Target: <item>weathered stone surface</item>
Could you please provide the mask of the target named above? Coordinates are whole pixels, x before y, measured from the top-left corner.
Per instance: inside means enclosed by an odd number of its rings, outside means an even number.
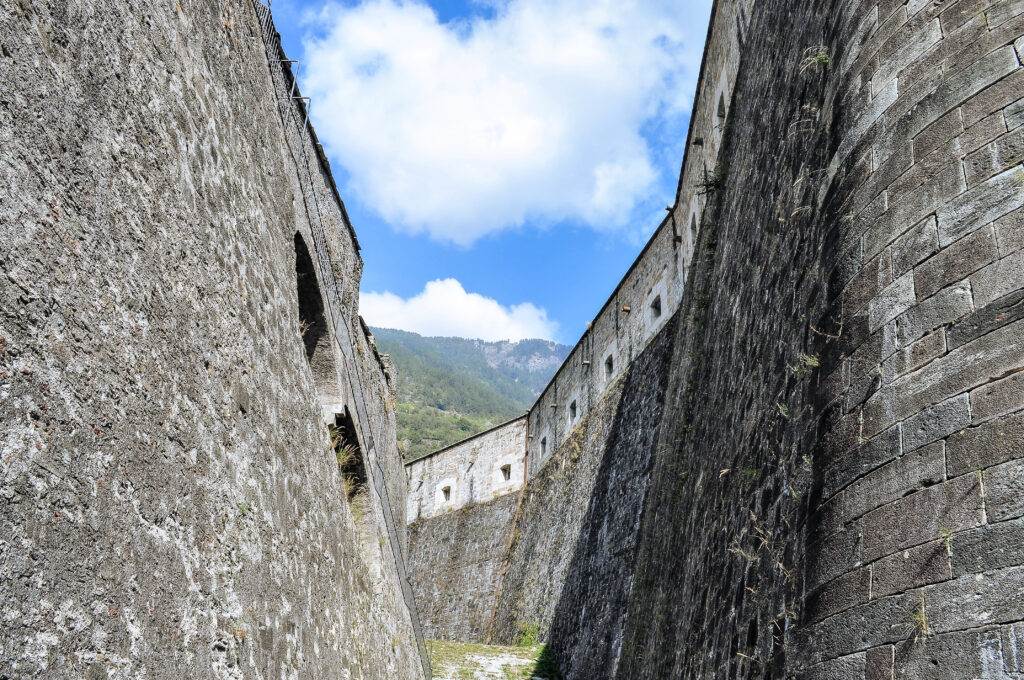
[[[1024,205],[1024,176],[1019,168],[1011,168],[988,179],[942,207],[938,212],[938,222],[939,244],[943,247],[1006,214]]]
[[[893,680],[894,648],[891,644],[866,650],[866,664],[864,676],[865,680]]]
[[[946,352],[945,330],[941,328],[936,331],[928,334],[906,347],[899,350],[883,362],[882,367],[883,380],[888,383],[925,365]]]
[[[986,468],[1019,457],[1024,457],[1024,412],[1007,417],[987,422],[977,427],[966,428],[950,436],[947,442],[947,471],[950,476],[956,476]]]
[[[983,228],[953,243],[914,269],[915,286],[917,297],[922,300],[951,284],[958,282],[998,258],[994,230],[990,228]]]
[[[472,504],[448,513],[414,521],[410,525],[410,579],[417,597],[417,606],[425,637],[433,639],[480,642],[485,640],[517,505],[519,494],[511,493],[486,503]]]
[[[899,425],[897,425],[864,442],[847,456],[824,473],[823,497],[829,498],[856,479],[902,455],[902,437]]]
[[[923,410],[906,420],[902,426],[904,452],[910,452],[924,445],[947,436],[968,426],[971,422],[969,398],[967,394],[962,394]]]
[[[930,256],[939,250],[938,243],[937,222],[934,215],[930,215],[909,230],[895,241],[891,247],[893,274],[899,276]],[[951,112],[958,115],[957,111]]]
[[[920,337],[952,321],[959,319],[973,310],[973,300],[969,281],[964,281],[947,287],[923,302],[911,308],[897,320],[898,346],[906,346]]]
[[[919,680],[947,680],[951,678],[989,678],[1002,677],[1002,659],[998,627],[979,630],[950,633],[939,635],[918,635],[913,639],[900,643],[895,649],[895,677]]]
[[[898,499],[911,492],[942,481],[945,475],[945,463],[943,442],[936,443],[908,454],[872,472],[849,487],[845,507],[845,516],[847,520],[854,519],[879,506]]]
[[[1014,520],[985,526],[952,535],[949,540],[951,557],[952,576],[959,577],[966,574],[977,573],[1024,564],[1024,520]]]
[[[1002,379],[987,384],[974,390],[970,394],[972,423],[977,424],[996,417],[1006,415],[1018,410],[1024,408],[1024,364],[1021,369]]]
[[[947,348],[952,350],[1000,328],[1017,322],[1024,318],[1024,291],[1017,290],[993,302],[958,321],[956,325],[947,331]]]
[[[908,272],[882,290],[872,298],[869,304],[869,330],[873,332],[889,321],[895,318],[912,306],[916,301],[913,272]]]
[[[251,1],[57,1],[0,4],[0,405],[0,678],[321,678],[412,679],[424,677],[400,580],[405,485],[394,435],[389,379],[353,304],[341,304],[333,278],[357,290],[362,267],[355,238],[310,129],[282,121],[290,71],[268,56],[255,7]],[[363,469],[375,477],[350,504],[326,423],[350,411],[350,437],[359,443]]]
[[[847,680],[864,677],[865,667],[865,653],[858,653],[827,661],[814,666],[798,676],[799,680]]]
[[[1024,250],[1018,250],[982,269],[971,276],[971,284],[975,305],[980,308],[989,304],[993,301],[1017,290],[1024,286]]]
[[[981,492],[981,481],[976,474],[962,476],[917,492],[865,515],[863,520],[864,532],[863,556],[865,560],[873,560],[911,546],[934,540],[944,531],[957,531],[979,525],[984,521]]]
[[[1024,606],[1024,567],[1015,566],[1011,568],[964,576],[947,582],[924,588],[925,611],[931,632],[939,633],[1017,621]]]
[[[1017,250],[1024,248],[1024,206],[997,220],[994,225],[1000,256],[1005,256]]]
[[[986,510],[990,521],[996,522],[1019,517],[1024,514],[1024,460],[1017,459],[985,470],[983,474],[985,486],[985,496]]]
[[[871,566],[871,598],[878,598],[902,592],[922,586],[947,580],[952,577],[950,566],[949,552],[943,539],[898,552],[874,562]]]
[[[831,581],[815,591],[808,596],[806,606],[806,616],[808,622],[816,622],[854,606],[868,601],[871,579],[871,571],[866,568],[861,568],[855,571],[849,572]]]

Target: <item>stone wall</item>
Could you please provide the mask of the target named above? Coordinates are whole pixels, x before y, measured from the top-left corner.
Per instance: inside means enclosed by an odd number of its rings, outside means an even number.
[[[526,417],[522,417],[486,431],[406,465],[408,480],[408,517],[410,522],[439,515],[469,505],[487,502],[499,496],[508,494],[521,489],[525,479],[527,424]]]
[[[666,216],[528,414],[527,477],[535,475],[570,432],[602,397],[603,393],[646,346],[678,308],[689,277],[696,246],[696,235],[710,188],[717,183],[716,168],[740,60],[742,34],[748,22],[753,0],[741,0],[716,4],[694,105],[676,199]],[[408,464],[410,478],[415,478],[414,495],[421,479],[427,489],[449,487],[453,482],[464,487],[472,482],[452,465],[439,465],[437,461],[426,458]],[[436,453],[439,457],[462,459],[468,455],[479,460],[483,451],[477,442],[467,440],[473,451],[467,454],[460,443]],[[468,494],[450,502],[454,508],[470,501]]]
[[[21,1],[0,6],[0,214],[0,603],[0,677],[418,678],[424,675],[401,577],[405,481],[395,442],[389,380],[355,309],[361,266],[357,243],[301,101],[284,99],[292,81],[271,26],[249,0],[160,2]],[[350,509],[326,425],[348,412],[368,480],[360,507]]]
[[[415,549],[411,552],[410,572],[425,636],[434,639],[482,642],[486,637],[499,584],[518,501],[518,494],[506,494],[489,502],[464,506],[434,517],[421,519],[410,525],[411,542]]]
[[[694,254],[680,298],[677,326],[662,330],[605,398],[588,402],[597,420],[571,426],[562,411],[585,366],[580,351],[598,359],[612,339],[595,324],[530,416],[530,470],[492,623],[493,638],[511,642],[524,627],[537,626],[567,678],[1002,678],[1019,676],[1024,558],[1020,553],[1024,393],[1024,281],[1020,258],[1024,241],[1024,157],[1021,153],[1024,5],[1016,1],[760,0],[752,5],[717,2],[700,95],[705,96],[715,54],[734,54],[739,62],[725,121],[701,142],[717,148],[719,169],[711,183],[683,172],[679,197],[695,190],[701,199]],[[631,382],[639,370],[652,371],[643,387]],[[535,455],[547,432],[547,455]]]

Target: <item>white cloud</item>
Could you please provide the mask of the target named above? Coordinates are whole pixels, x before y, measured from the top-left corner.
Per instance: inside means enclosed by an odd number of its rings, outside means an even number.
[[[507,307],[490,298],[466,291],[458,280],[450,278],[428,282],[422,292],[406,300],[392,293],[363,292],[360,296],[360,313],[371,326],[401,329],[429,336],[450,336],[480,339],[490,341],[534,338],[553,339],[557,332],[558,324],[548,319],[546,311],[527,302]]]
[[[499,3],[494,18],[442,25],[428,5],[408,0],[366,0],[354,6],[330,4],[310,23],[314,35],[306,40],[303,91],[312,97],[317,129],[336,162],[345,166],[352,191],[391,224],[412,232],[426,231],[435,238],[467,245],[486,233],[532,220],[548,223],[564,219],[580,220],[600,230],[626,227],[646,199],[663,201],[670,196],[651,197],[657,185],[673,190],[679,158],[662,168],[640,131],[646,125],[670,126],[681,153],[684,124],[699,67],[710,0],[686,3],[655,0],[509,0]]]

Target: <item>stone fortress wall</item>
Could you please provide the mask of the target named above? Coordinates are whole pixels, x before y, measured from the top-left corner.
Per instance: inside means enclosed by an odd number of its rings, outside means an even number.
[[[430,676],[405,570],[405,476],[396,442],[391,379],[356,308],[362,265],[357,241],[266,6],[257,0],[155,2],[75,1],[57,3],[19,2],[0,6],[0,137],[3,141],[0,239],[0,525],[0,677],[422,678]],[[327,427],[337,423],[355,454],[352,470],[364,479],[350,502]]]
[[[526,477],[525,456],[527,436],[527,422],[525,416],[500,425],[421,458],[406,466],[409,483],[407,518],[409,522],[431,517],[472,504],[489,501],[520,489]]]
[[[1023,674],[1024,556],[1021,552],[1024,340],[1024,143],[1024,4],[1013,0],[811,0],[758,0],[741,14],[723,0],[714,7],[710,60],[718,31],[735,30],[742,47],[719,155],[726,170],[700,205],[699,235],[678,310],[573,429],[541,415],[563,408],[576,383],[565,367],[536,416],[557,444],[521,491],[494,589],[474,594],[485,619],[469,634],[508,643],[535,626],[567,678],[735,677],[825,679],[1013,678]],[[451,535],[446,515],[412,524],[417,596],[439,577],[458,579],[443,560],[430,561],[432,542]],[[460,526],[503,517],[494,503],[460,511]],[[436,631],[454,631],[438,606],[427,625]],[[472,563],[471,545],[443,556],[452,563]]]
[[[485,482],[510,454],[509,444],[520,439],[524,423],[521,418],[489,430],[485,438],[473,437],[406,464],[409,487],[409,518],[426,518],[490,498],[487,494],[515,492],[543,467],[552,454],[586,416],[617,377],[621,375],[679,307],[697,246],[697,234],[707,196],[716,184],[716,167],[740,60],[743,35],[754,0],[716,4],[695,97],[676,197],[661,223],[531,409],[525,416],[525,446],[515,465],[526,465],[526,475],[514,475],[511,483],[492,488]],[[483,481],[482,494],[469,491]],[[452,489],[449,499],[445,502],[443,488]]]

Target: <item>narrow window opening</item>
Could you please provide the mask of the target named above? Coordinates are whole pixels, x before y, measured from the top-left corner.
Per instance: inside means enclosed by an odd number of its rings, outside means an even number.
[[[609,355],[605,361],[605,375],[606,379],[611,378],[614,372],[614,361],[612,355]]]
[[[297,232],[294,237],[294,244],[296,255],[296,277],[299,308],[299,330],[304,345],[307,361],[312,362],[318,346],[327,333],[327,326],[324,307],[313,261],[309,251],[301,235]]]
[[[691,232],[690,237],[691,244],[696,235],[698,230],[698,227],[696,219],[696,214],[691,215],[691,223],[690,228]]]
[[[652,320],[655,320],[661,317],[662,311],[662,307],[661,296],[659,295],[651,302],[650,307]]]
[[[451,493],[451,486],[446,486],[442,488],[442,492],[445,502],[450,501]]]
[[[577,403],[574,399],[571,403],[569,407],[570,423],[576,422],[577,414]]]
[[[511,476],[511,465],[507,464],[502,466],[501,466],[500,470],[505,481],[509,481]]]
[[[717,116],[720,121],[726,117],[726,108],[724,96],[724,93],[720,93],[717,111]]]
[[[544,455],[546,454],[547,441],[545,436],[545,438],[542,438],[540,443],[541,447],[541,454]]]
[[[363,503],[368,503],[367,486],[368,480],[363,453],[360,447],[353,418],[346,406],[344,413],[335,414],[334,424],[329,427],[332,446],[335,452],[347,499],[353,506]]]

